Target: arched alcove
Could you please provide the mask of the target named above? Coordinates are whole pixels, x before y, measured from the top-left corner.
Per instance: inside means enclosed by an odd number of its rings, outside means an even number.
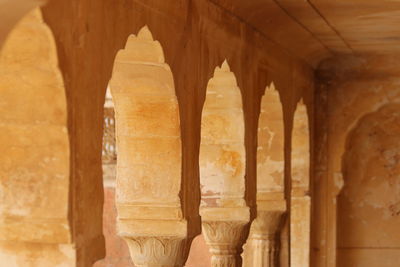
[[[306,105],[301,100],[297,106],[293,121],[291,156],[291,185],[290,242],[290,249],[291,265],[296,266],[309,266],[310,256],[310,241],[311,205],[309,193],[310,179],[310,140],[308,114]]]
[[[267,87],[262,97],[258,125],[257,144],[257,216],[251,225],[250,234],[245,247],[243,255],[245,267],[277,266],[279,259],[278,255],[280,246],[279,233],[283,215],[286,210],[286,204],[284,196],[284,129],[283,110],[279,93],[275,88],[273,83]]]
[[[116,202],[118,213],[118,233],[127,241],[134,264],[140,265],[153,264],[169,266],[179,266],[183,264],[187,254],[186,242],[187,234],[187,223],[183,215],[180,196],[181,186],[181,141],[179,108],[175,90],[173,76],[169,66],[165,63],[163,51],[159,42],[154,40],[151,33],[147,27],[143,27],[138,34],[129,36],[124,49],[119,51],[115,60],[110,86],[115,108],[117,149],[118,149],[116,193]],[[168,251],[161,248],[168,247]]]
[[[262,98],[258,127],[257,168],[257,199],[271,198],[263,195],[273,193],[280,194],[280,198],[284,198],[283,194],[284,190],[284,126],[282,105],[280,101],[279,92],[275,88],[274,84],[271,84],[266,90]]]
[[[400,235],[398,228],[400,221],[400,199],[399,195],[400,181],[400,144],[399,140],[400,132],[400,104],[388,104],[378,110],[361,118],[347,137],[346,151],[343,158],[343,170],[344,186],[338,197],[337,226],[337,265],[343,267],[358,266],[373,267],[377,266],[382,267],[397,266],[400,259]]]
[[[117,185],[117,199],[121,208],[122,203],[130,204],[134,202],[169,205],[174,209],[180,206],[179,196],[181,179],[181,149],[179,111],[177,99],[175,94],[173,78],[170,68],[164,61],[163,52],[159,42],[154,41],[149,30],[145,26],[137,36],[132,35],[128,38],[125,48],[118,53],[114,65],[113,74],[110,85],[115,107],[116,114],[118,158]]]
[[[72,241],[69,219],[70,157],[70,149],[67,125],[67,108],[64,85],[61,73],[58,67],[58,60],[54,38],[48,26],[44,23],[39,9],[35,9],[25,16],[15,27],[9,35],[0,53],[0,148],[1,152],[0,157],[1,164],[0,171],[0,251],[2,262],[10,266],[51,266],[62,265],[75,266],[76,256]]]
[[[228,63],[224,61],[221,66],[216,68],[213,77],[208,84],[202,114],[200,152],[199,156],[200,172],[201,198],[200,214],[202,218],[202,228],[205,239],[210,248],[212,266],[237,266],[241,263],[240,255],[244,241],[243,231],[245,226],[249,221],[249,210],[244,200],[245,188],[245,157],[244,134],[244,119],[241,93],[238,87],[235,76],[230,70]]]
[[[201,140],[199,160],[200,162],[200,179],[202,198],[202,205],[212,207],[225,205],[224,201],[236,201],[238,205],[244,206],[244,200],[243,200],[245,189],[244,177],[245,171],[244,123],[244,119],[241,94],[234,75],[225,61],[220,68],[216,68],[213,78],[208,83],[205,102],[203,107],[201,129]]]

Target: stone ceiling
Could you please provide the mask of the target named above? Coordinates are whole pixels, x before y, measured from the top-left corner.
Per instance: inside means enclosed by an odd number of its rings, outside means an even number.
[[[268,38],[283,46],[292,54],[299,56],[314,66],[323,59],[342,54],[364,55],[369,54],[387,54],[400,52],[400,0],[210,0],[253,27]]]

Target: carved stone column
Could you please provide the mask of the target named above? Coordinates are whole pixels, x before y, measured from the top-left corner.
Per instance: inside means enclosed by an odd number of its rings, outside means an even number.
[[[248,267],[274,267],[279,266],[280,233],[286,208],[286,201],[265,201],[267,202],[260,203],[258,209],[256,218],[253,222],[250,231],[249,237],[245,246],[243,256],[244,262],[243,266]]]

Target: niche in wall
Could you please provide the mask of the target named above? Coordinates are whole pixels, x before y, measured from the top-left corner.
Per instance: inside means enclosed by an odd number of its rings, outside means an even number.
[[[343,158],[343,169],[344,187],[338,196],[337,243],[337,266],[344,267],[353,267],[357,266],[370,267],[389,267],[398,266],[400,259],[400,233],[399,229],[400,221],[400,104],[389,104],[377,111],[361,118],[356,126],[348,135],[346,151]]]

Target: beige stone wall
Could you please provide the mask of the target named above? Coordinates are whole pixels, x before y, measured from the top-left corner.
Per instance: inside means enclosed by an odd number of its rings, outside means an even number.
[[[399,263],[400,255],[399,251],[400,235],[398,227],[400,221],[399,214],[399,178],[400,166],[399,162],[400,154],[399,144],[400,118],[400,104],[388,104],[378,110],[363,117],[347,137],[346,151],[343,160],[343,170],[344,186],[338,197],[337,262],[338,266],[394,266]]]
[[[320,88],[319,101],[326,103],[326,110],[320,110],[316,123],[327,131],[319,131],[317,136],[315,176],[313,191],[314,195],[313,202],[314,207],[313,220],[313,246],[312,262],[314,266],[336,266],[338,257],[337,252],[338,240],[345,237],[337,231],[338,224],[337,201],[338,195],[351,177],[344,177],[347,172],[344,164],[344,156],[347,150],[346,145],[350,140],[349,135],[363,117],[370,113],[375,112],[387,104],[399,102],[398,80],[399,82],[398,61],[396,57],[372,56],[362,60],[353,58],[340,59],[325,62],[320,69],[320,78],[324,81]],[[368,190],[378,198],[374,199],[379,207],[379,202],[392,194],[384,194],[377,188],[373,189],[368,187],[368,175],[366,180],[359,185],[359,194]],[[362,264],[362,266],[375,266],[377,261],[382,260],[383,265],[388,258],[383,252],[367,263],[363,261],[353,261],[352,264]],[[365,144],[368,144],[367,130],[359,136]],[[356,231],[348,238],[361,238],[365,234]],[[377,249],[385,247],[385,240],[383,243],[376,242],[373,247]],[[370,231],[375,232],[376,228],[364,218],[365,223],[369,226]],[[349,250],[349,259],[357,254],[357,250]],[[375,145],[384,150],[384,146],[379,142]],[[395,235],[396,231],[387,230],[391,235]],[[373,149],[368,151],[373,158]],[[355,168],[359,163],[353,162]],[[377,208],[383,212],[385,208]],[[387,221],[381,218],[383,224]],[[371,165],[373,169],[379,170]]]

